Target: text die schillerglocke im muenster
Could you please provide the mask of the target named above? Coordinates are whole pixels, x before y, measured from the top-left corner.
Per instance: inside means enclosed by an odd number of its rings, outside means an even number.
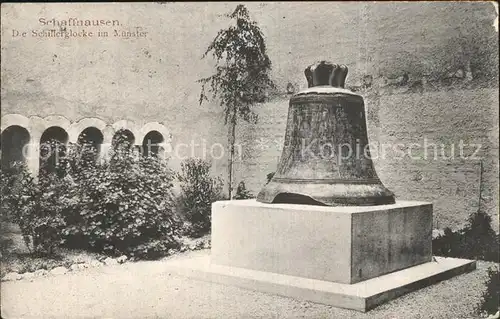
[[[131,28],[123,27],[119,20],[113,19],[81,19],[75,18],[61,19],[61,20],[53,18],[49,19],[42,17],[39,20],[40,25],[44,27],[53,27],[50,29],[31,30],[32,36],[35,37],[45,37],[64,38],[77,37],[84,38],[97,36],[98,37],[116,37],[123,38],[146,37],[148,33],[142,27],[138,26]]]

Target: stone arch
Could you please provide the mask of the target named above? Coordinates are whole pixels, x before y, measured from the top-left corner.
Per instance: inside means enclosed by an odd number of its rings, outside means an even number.
[[[152,131],[157,131],[162,135],[164,139],[164,143],[168,143],[168,145],[171,141],[171,134],[167,128],[162,124],[158,122],[149,122],[142,126],[137,136],[138,140],[142,141],[146,135],[147,134]]]
[[[80,133],[76,142],[78,144],[85,144],[85,147],[90,147],[95,153],[95,161],[100,154],[102,143],[103,145],[104,138],[103,134],[99,128],[92,126],[86,128]]]
[[[43,143],[51,139],[55,139],[59,141],[64,144],[67,144],[69,141],[69,136],[66,130],[63,128],[59,126],[54,125],[47,128],[43,133],[40,139],[40,143]]]
[[[134,146],[136,141],[135,136],[132,131],[122,128],[123,129],[118,129],[115,133],[112,140],[112,147],[117,147],[119,146],[115,143],[119,143],[118,138],[122,133],[125,138],[125,142],[127,142],[129,146],[129,148]]]
[[[3,131],[9,127],[12,126],[19,126],[25,128],[30,134],[31,128],[31,123],[30,119],[22,115],[18,114],[7,114],[1,117],[0,126],[0,130]]]
[[[156,131],[162,135],[163,141],[159,145],[159,154],[165,155],[165,152],[171,152],[172,148],[171,144],[172,142],[172,136],[170,132],[165,125],[158,122],[148,122],[141,128],[139,137],[142,142],[146,137],[146,135],[153,131]]]
[[[99,129],[95,127],[91,126],[86,128],[80,133],[76,142],[79,143],[90,143],[96,145],[98,144],[102,144],[104,138],[103,134],[100,129]]]
[[[126,120],[121,120],[112,124],[113,131],[113,136],[111,140],[111,146],[109,147],[113,148],[114,146],[114,142],[117,135],[117,133],[121,131],[125,133],[128,138],[129,142],[131,142],[131,148],[132,150],[141,152],[140,147],[141,146],[136,146],[135,143],[140,140],[137,138],[139,134],[139,129],[138,129],[136,124],[132,121]]]
[[[151,156],[158,157],[162,152],[163,154],[164,149],[163,145],[165,140],[164,136],[159,132],[155,130],[153,130],[146,134],[143,139],[142,144],[142,154],[145,156]]]
[[[69,141],[72,143],[77,143],[79,137],[84,130],[90,127],[93,127],[99,130],[103,135],[103,143],[104,141],[104,132],[107,128],[108,125],[102,120],[98,118],[84,118],[79,121],[72,123],[70,127],[68,132],[69,136]]]
[[[30,134],[26,128],[18,125],[11,125],[2,130],[1,135],[1,142],[0,146],[1,152],[1,165],[2,169],[10,169],[15,162],[26,162],[28,155],[27,149],[26,147],[30,141]]]
[[[32,139],[35,141],[39,141],[46,130],[52,127],[59,127],[66,131],[64,132],[69,132],[71,123],[68,119],[62,116],[58,115],[51,115],[43,118],[36,116],[30,116],[31,131]],[[66,142],[70,142],[69,137]]]
[[[71,123],[68,119],[63,116],[57,115],[50,115],[44,118],[45,124],[47,129],[51,127],[56,126],[60,127],[66,131],[67,132],[69,132],[70,127]],[[69,138],[69,134],[67,133],[67,134]]]
[[[130,131],[135,136],[133,137],[137,139],[140,138],[140,131],[137,126],[133,121],[125,120],[121,120],[116,122],[111,125],[115,135],[118,130],[123,129]]]
[[[39,167],[40,171],[49,172],[57,172],[57,167],[60,161],[66,154],[66,146],[69,140],[69,136],[66,130],[59,126],[50,126],[43,132],[40,138],[39,159]]]
[[[33,116],[28,117],[18,114],[7,114],[2,117],[0,122],[1,126],[1,132],[11,126],[18,126],[22,127],[28,131],[30,138],[30,140],[25,150],[26,151],[24,160],[28,166],[28,167],[35,176],[38,172],[38,145],[39,139],[44,129],[45,125],[43,119],[36,117],[34,117],[40,121],[37,122],[33,120]],[[41,132],[37,132],[38,127]],[[36,123],[41,124],[37,127]]]

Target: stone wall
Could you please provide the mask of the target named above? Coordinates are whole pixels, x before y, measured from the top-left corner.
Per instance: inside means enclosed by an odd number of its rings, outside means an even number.
[[[469,214],[477,210],[479,203],[480,171],[481,161],[483,166],[482,197],[481,205],[494,217],[494,227],[498,229],[498,156],[499,152],[498,135],[498,88],[451,88],[446,90],[430,91],[419,93],[388,93],[381,95],[372,91],[365,92],[365,105],[367,116],[370,145],[379,145],[379,149],[372,149],[375,165],[379,176],[385,185],[395,193],[398,199],[432,201],[435,206],[435,227],[458,227],[463,225]],[[239,173],[236,179],[244,180],[248,188],[255,192],[259,191],[266,179],[267,174],[275,171],[282,150],[288,106],[288,97],[283,97],[271,103],[258,106],[259,121],[257,125],[243,125],[238,140],[243,151],[237,166]],[[400,157],[390,148],[397,144],[403,144],[399,149],[408,154],[408,148],[413,147],[412,158],[407,155]],[[463,157],[460,156],[460,141],[463,141]],[[382,144],[386,144],[385,158],[382,153]]]

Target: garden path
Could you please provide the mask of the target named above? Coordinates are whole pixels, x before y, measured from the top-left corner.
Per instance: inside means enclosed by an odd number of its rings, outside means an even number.
[[[478,262],[476,271],[459,276],[401,297],[366,313],[362,313],[256,292],[174,276],[165,271],[165,266],[173,256],[159,261],[147,261],[82,270],[62,275],[16,281],[2,282],[1,291],[1,310],[2,318],[137,318],[320,318],[473,318],[473,307],[479,300],[484,288],[483,282],[487,279],[487,267],[494,263]],[[189,252],[187,254],[207,254],[209,250]]]

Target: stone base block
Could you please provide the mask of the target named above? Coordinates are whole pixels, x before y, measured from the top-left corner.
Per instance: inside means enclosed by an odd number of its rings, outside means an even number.
[[[395,204],[374,206],[350,206],[338,207],[282,204],[265,204],[252,200],[217,201],[212,207],[212,263],[227,266],[346,284],[351,284],[431,261],[432,255],[432,203],[401,201]]]
[[[256,291],[280,295],[323,304],[365,312],[385,302],[407,293],[466,272],[474,270],[476,266],[475,261],[460,259],[435,257],[435,260],[402,270],[353,284],[344,284],[293,276],[262,271],[218,265],[210,262],[210,255],[197,254],[173,259],[166,263],[167,271],[179,275],[187,276],[194,279],[235,286]]]

